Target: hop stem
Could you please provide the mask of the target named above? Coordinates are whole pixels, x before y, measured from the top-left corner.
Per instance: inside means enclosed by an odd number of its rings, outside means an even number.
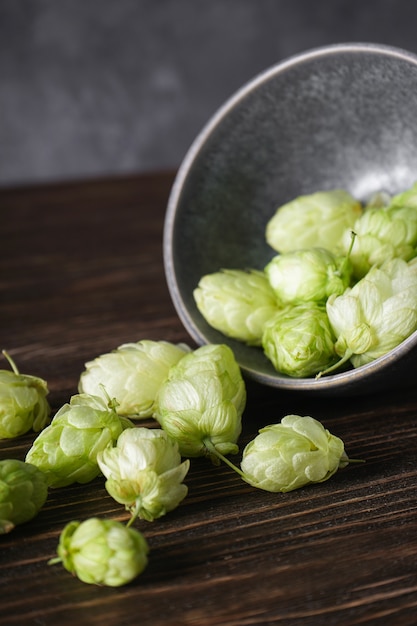
[[[14,361],[7,351],[3,349],[2,352],[2,353],[7,360],[11,367],[14,373],[17,375],[20,373]]]
[[[334,364],[323,370],[316,375],[315,379],[317,380],[323,376],[339,368],[349,360],[353,354],[352,350],[347,350],[342,358]]]
[[[138,511],[136,508],[136,511],[131,511],[131,516],[127,523],[126,522],[126,527],[129,528],[136,520],[138,516]]]
[[[203,442],[205,446],[209,453],[227,465],[238,474],[246,481],[246,477],[243,471],[234,464],[225,456],[219,452],[213,444],[210,438],[205,438]]]
[[[352,229],[351,234],[351,240],[349,248],[346,255],[343,260],[342,265],[341,263],[339,274],[343,275],[350,258],[354,243],[355,240],[357,236],[357,235]]]
[[[116,410],[119,405],[119,403],[116,398],[111,398],[111,396],[109,395],[105,386],[102,382],[99,385],[103,391],[104,394],[106,398],[109,409],[115,412],[117,412]]]
[[[127,523],[126,522],[126,527],[129,528],[139,517],[139,515],[141,507],[141,499],[140,494],[136,499],[134,505],[130,506],[126,506],[126,509],[130,512],[131,516]]]

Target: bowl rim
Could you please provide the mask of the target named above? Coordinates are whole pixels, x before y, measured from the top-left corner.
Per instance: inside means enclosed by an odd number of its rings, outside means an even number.
[[[401,59],[417,66],[417,54],[393,45],[369,42],[348,42],[330,44],[316,47],[294,54],[277,62],[257,74],[239,88],[217,109],[203,126],[187,150],[175,176],[168,199],[164,222],[162,247],[164,268],[168,289],[175,309],[185,329],[193,340],[200,346],[211,342],[197,328],[181,295],[175,270],[174,252],[172,244],[176,218],[176,211],[185,182],[192,166],[210,135],[233,108],[261,84],[299,64],[324,56],[343,54],[373,53]],[[396,363],[399,358],[407,356],[417,344],[417,330],[389,352],[364,365],[318,378],[292,378],[279,373],[273,374],[263,373],[246,365],[239,364],[243,373],[253,380],[269,386],[287,390],[304,391],[333,391],[343,387],[354,386],[358,380],[376,374],[390,364]],[[229,343],[231,338],[224,336],[224,343]]]

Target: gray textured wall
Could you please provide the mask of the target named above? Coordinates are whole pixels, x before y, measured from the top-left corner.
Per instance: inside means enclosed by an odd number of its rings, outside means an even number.
[[[289,55],[324,44],[352,41],[387,43],[417,52],[416,18],[417,5],[409,0],[0,0],[0,185],[18,184],[145,171],[178,166],[194,137],[219,106],[237,89],[260,72]]]

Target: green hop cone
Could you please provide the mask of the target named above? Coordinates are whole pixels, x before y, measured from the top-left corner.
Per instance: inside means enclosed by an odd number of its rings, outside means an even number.
[[[29,375],[20,374],[14,362],[6,351],[2,352],[11,365],[13,371],[5,370],[0,370],[0,439],[15,438],[31,430],[38,432],[44,428],[47,423],[51,410],[47,399],[48,391],[47,384],[43,379]]]
[[[277,371],[291,377],[298,378],[309,377],[318,373],[335,362],[337,358],[334,346],[335,338],[324,306],[311,303],[299,304],[301,305],[288,306],[278,313],[265,325],[262,344],[265,354]]]
[[[182,483],[187,473],[190,465],[189,460],[182,462],[177,443],[169,439],[165,431],[160,429],[132,428],[122,432],[115,447],[109,446],[98,455],[98,463],[102,472],[107,479],[105,485],[108,492],[116,501],[124,505],[132,514],[131,522],[138,517],[145,520],[152,521],[175,509],[187,494],[187,487]]]
[[[414,257],[417,253],[417,206],[410,207],[394,204],[387,207],[367,209],[355,223],[354,230],[356,237],[350,255],[354,275],[356,279],[362,278],[374,266],[380,266],[385,262],[394,258],[400,258],[407,261]],[[346,231],[342,237],[344,249],[348,249],[350,245],[350,232]]]
[[[47,498],[48,492],[48,488],[46,478],[42,472],[33,465],[14,459],[0,460],[0,534],[8,533],[17,525],[24,523],[34,518],[43,506]]]
[[[206,275],[200,280],[198,287],[194,291],[194,298],[199,310],[209,325],[227,336],[251,345],[260,345],[264,323],[274,314],[279,305],[267,278],[263,272],[253,270],[247,271],[226,269],[220,272]]]
[[[341,358],[339,364],[349,360],[355,368],[365,364],[387,353],[398,345],[417,329],[417,265],[414,261],[406,262],[401,259],[394,259],[383,264],[380,268],[374,267],[362,279],[340,296],[329,298],[326,306],[329,319],[336,337],[335,350]]]
[[[288,492],[311,483],[318,483],[329,479],[339,468],[343,468],[350,462],[345,452],[343,441],[339,438],[329,433],[320,422],[309,416],[287,415],[277,424],[270,425],[260,430],[258,435],[244,448],[241,464],[244,479],[250,484],[258,488],[272,492]]]
[[[45,473],[50,487],[61,487],[77,482],[86,484],[101,473],[97,462],[97,454],[106,448],[109,443],[114,443],[123,430],[133,426],[129,419],[118,416],[114,408],[99,397],[80,394],[71,397],[70,402],[61,407],[47,427],[37,436],[27,454],[26,461],[32,463]]]
[[[266,229],[266,239],[269,245],[278,252],[283,253],[302,248],[322,247],[335,253],[341,253],[341,240],[345,229],[351,230],[362,211],[360,203],[347,192],[343,190],[332,190],[330,191],[322,191],[307,195],[303,195],[280,207],[268,223]]]
[[[350,284],[351,276],[351,265],[347,257],[339,257],[324,248],[308,248],[293,251],[276,256],[265,266],[265,272],[271,286],[278,299],[285,304],[300,304],[304,302],[311,302],[324,303],[331,294],[341,295]]]
[[[57,549],[58,556],[50,560],[49,564],[61,563],[65,569],[85,583],[117,587],[127,584],[143,572],[147,565],[149,548],[146,540],[142,534],[133,528],[129,528],[117,521],[94,518],[90,518],[82,522],[76,521],[69,522],[62,531]]]
[[[80,377],[78,391],[84,393],[101,397],[105,399],[109,396],[116,399],[118,404],[116,408],[118,414],[135,419],[147,418],[153,415],[155,398],[160,386],[167,376],[169,369],[179,361],[190,349],[183,344],[177,345],[163,341],[142,340],[136,343],[125,343],[112,352],[104,354],[85,364],[85,370]]]
[[[185,356],[178,364],[171,369],[168,379],[162,386],[159,392],[155,416],[161,426],[173,440],[177,442],[182,456],[193,457],[208,455],[215,461],[217,451],[223,454],[238,452],[237,440],[241,432],[241,418],[246,402],[246,388],[238,365],[231,349],[223,344],[210,344],[199,348]]]

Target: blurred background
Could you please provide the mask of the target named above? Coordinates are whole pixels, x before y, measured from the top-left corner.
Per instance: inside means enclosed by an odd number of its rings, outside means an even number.
[[[7,186],[125,174],[177,168],[196,135],[224,101],[254,76],[288,56],[325,44],[354,41],[384,43],[417,52],[416,22],[417,4],[408,0],[0,0],[0,186]]]

